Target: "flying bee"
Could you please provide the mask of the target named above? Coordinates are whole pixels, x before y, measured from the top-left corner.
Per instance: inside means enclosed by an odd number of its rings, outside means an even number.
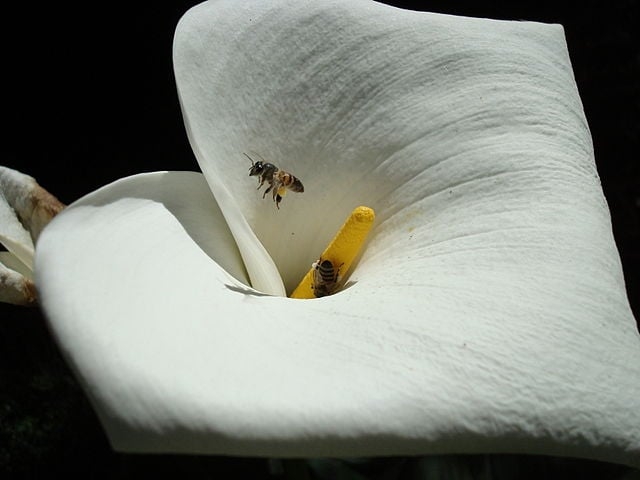
[[[330,295],[335,292],[339,281],[339,271],[342,266],[342,263],[339,267],[335,268],[333,263],[328,259],[322,260],[321,258],[312,264],[313,272],[313,278],[312,287],[314,294],[317,298]]]
[[[272,192],[272,196],[277,208],[279,209],[279,205],[287,190],[298,192],[304,192],[304,187],[301,181],[293,175],[283,170],[281,170],[273,164],[267,162],[263,159],[259,161],[255,161],[247,154],[243,152],[246,157],[250,160],[252,164],[249,170],[249,176],[258,176],[258,190],[267,182],[269,186],[266,189],[263,194],[264,199],[267,193]]]

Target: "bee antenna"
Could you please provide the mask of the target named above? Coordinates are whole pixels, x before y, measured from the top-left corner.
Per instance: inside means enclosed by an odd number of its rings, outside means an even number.
[[[254,161],[247,153],[243,152],[243,153],[251,162],[253,166],[255,163]]]
[[[261,159],[260,160],[266,163],[268,161],[257,152],[252,150],[249,151],[255,156],[257,156]]]

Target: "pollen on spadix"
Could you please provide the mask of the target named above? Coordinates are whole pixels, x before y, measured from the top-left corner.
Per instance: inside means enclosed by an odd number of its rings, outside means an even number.
[[[363,206],[359,206],[353,210],[333,239],[319,257],[319,260],[329,260],[334,266],[342,274],[347,272],[358,255],[374,222],[375,216],[373,209]],[[314,283],[314,276],[315,264],[314,264],[290,296],[290,298],[303,299],[309,299],[316,298],[313,287]]]

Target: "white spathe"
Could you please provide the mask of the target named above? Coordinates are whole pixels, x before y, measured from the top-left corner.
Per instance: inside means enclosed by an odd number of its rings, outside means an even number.
[[[114,447],[121,451],[206,453],[289,457],[488,452],[517,452],[574,456],[640,465],[640,341],[625,293],[623,276],[593,158],[592,145],[560,26],[466,18],[405,11],[366,1],[210,1],[188,11],[177,28],[174,50],[175,77],[190,139],[203,173],[163,172],[134,176],[106,186],[71,205],[44,230],[36,249],[36,278],[43,305],[58,341],[93,402]],[[292,290],[354,206],[374,207],[378,219],[347,290],[318,300],[296,300],[264,294]],[[243,152],[255,152],[302,179],[306,192],[286,195],[278,212],[270,199],[262,199]]]

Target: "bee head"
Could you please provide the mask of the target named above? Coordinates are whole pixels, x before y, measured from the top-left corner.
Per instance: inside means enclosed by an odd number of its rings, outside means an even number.
[[[253,176],[260,175],[264,172],[264,164],[262,161],[258,161],[253,163],[249,170],[249,176]]]
[[[260,175],[265,171],[265,165],[263,161],[259,161],[255,162],[254,161],[248,154],[243,152],[244,155],[250,160],[252,165],[251,166],[249,170],[249,176],[253,176]]]

